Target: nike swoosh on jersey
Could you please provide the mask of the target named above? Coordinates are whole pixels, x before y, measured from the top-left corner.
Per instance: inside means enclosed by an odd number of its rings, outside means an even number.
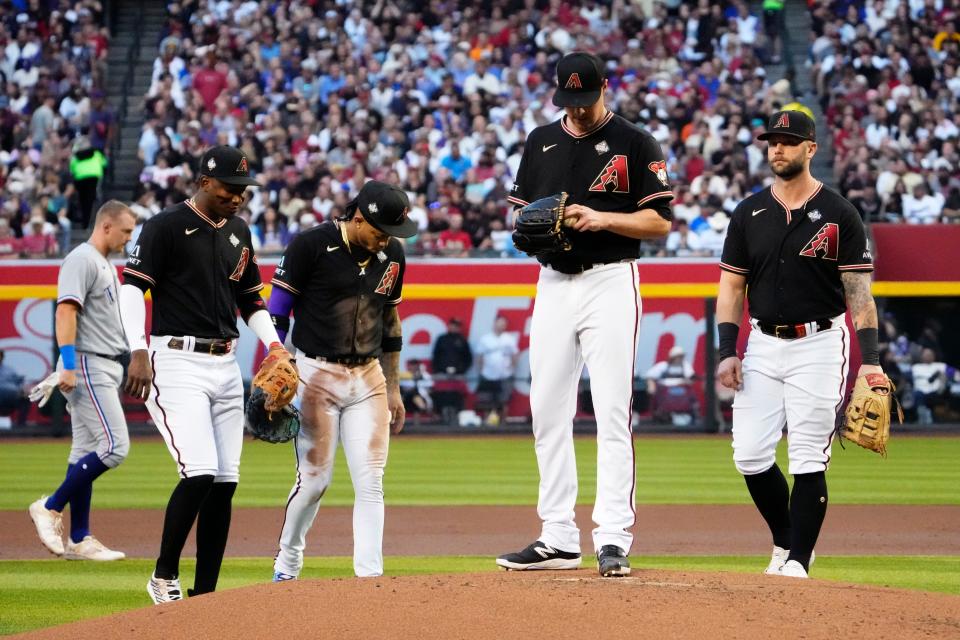
[[[764,211],[765,211],[765,207],[761,209],[753,210],[752,215],[753,216],[755,216]]]
[[[548,151],[554,147],[558,145],[555,143],[556,144],[547,145],[543,145],[542,149],[543,153]]]
[[[194,228],[192,229],[186,229],[185,231],[185,235],[190,235],[199,229],[200,228]]]
[[[337,246],[327,246],[326,250],[329,252],[332,252],[337,250],[341,247]]]

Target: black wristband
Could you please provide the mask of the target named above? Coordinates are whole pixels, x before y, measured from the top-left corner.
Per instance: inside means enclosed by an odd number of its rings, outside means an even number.
[[[393,337],[389,336],[383,336],[381,343],[381,348],[384,353],[397,352],[402,351],[402,336],[397,336]]]
[[[856,331],[861,354],[861,360],[862,364],[871,365],[879,365],[878,332],[878,328],[863,328]]]
[[[719,343],[718,347],[720,360],[737,356],[737,343],[739,331],[739,326],[731,322],[722,322],[718,324]]]

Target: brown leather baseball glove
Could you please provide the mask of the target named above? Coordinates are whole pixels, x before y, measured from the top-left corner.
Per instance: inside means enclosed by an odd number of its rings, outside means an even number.
[[[264,406],[267,412],[278,411],[289,404],[295,397],[299,381],[298,372],[293,363],[292,355],[281,345],[272,347],[262,362],[259,369],[252,382],[253,389],[261,389],[265,397]]]
[[[840,436],[858,445],[886,456],[886,445],[890,436],[891,412],[891,404],[895,404],[899,422],[903,423],[903,413],[894,393],[895,387],[891,380],[884,374],[867,374],[857,378],[845,414],[844,422],[840,430]]]

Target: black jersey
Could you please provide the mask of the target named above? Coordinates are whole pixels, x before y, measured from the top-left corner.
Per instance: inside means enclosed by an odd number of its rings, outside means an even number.
[[[238,306],[246,318],[254,311],[265,306],[259,292],[263,287],[252,244],[250,230],[241,218],[220,219],[217,223],[202,213],[189,200],[163,210],[144,224],[137,242],[129,257],[123,273],[125,283],[153,292],[151,335],[187,336],[222,339],[238,337],[237,322]]]
[[[401,300],[405,261],[402,245],[396,238],[391,238],[386,248],[377,254],[371,254],[357,245],[345,245],[339,226],[332,222],[326,222],[295,237],[284,252],[271,283],[298,296],[293,308],[294,323],[292,333],[292,344],[307,354],[332,358],[379,356],[382,352],[384,306],[398,304]]]
[[[568,204],[582,204],[598,211],[631,213],[644,208],[655,208],[663,217],[670,219],[669,201],[673,196],[668,180],[664,156],[657,142],[649,133],[610,112],[595,128],[581,135],[574,134],[566,125],[566,117],[533,130],[527,139],[515,182],[508,200],[519,207],[541,198],[564,191],[569,194]],[[572,245],[571,251],[549,254],[539,257],[541,262],[556,265],[605,263],[640,257],[640,241],[607,231],[583,232],[566,229]]]
[[[749,314],[758,320],[778,324],[797,324],[835,317],[845,312],[846,304],[840,273],[851,271],[869,272],[873,270],[872,257],[867,242],[864,226],[855,207],[835,191],[822,185],[799,209],[790,210],[770,187],[743,200],[735,210],[728,227],[720,268],[747,277]]]

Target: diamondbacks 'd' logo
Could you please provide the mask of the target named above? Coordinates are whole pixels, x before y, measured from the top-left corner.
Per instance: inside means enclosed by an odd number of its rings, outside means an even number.
[[[250,253],[249,248],[245,247],[242,250],[240,258],[234,270],[229,279],[233,281],[239,282],[246,267],[249,260]]]
[[[582,84],[578,73],[574,72],[569,76],[567,81],[564,87],[566,89],[582,89]]]
[[[666,168],[666,162],[662,160],[660,161],[652,162],[648,164],[648,169],[654,173],[663,186],[668,187],[668,176]]]
[[[242,157],[236,169],[236,172],[245,174],[248,173],[248,165],[246,157]]]
[[[785,112],[780,115],[780,116],[774,126],[774,128],[790,128],[789,118],[788,114]]]
[[[390,295],[395,285],[399,275],[399,263],[391,261],[388,265],[378,285],[375,290],[375,293],[385,295]]]
[[[614,155],[590,186],[589,191],[594,192],[603,192],[630,193],[627,158],[625,155]]]
[[[839,226],[835,223],[825,223],[801,251],[800,255],[807,257],[819,257],[824,259],[836,261],[838,259],[839,243]]]

